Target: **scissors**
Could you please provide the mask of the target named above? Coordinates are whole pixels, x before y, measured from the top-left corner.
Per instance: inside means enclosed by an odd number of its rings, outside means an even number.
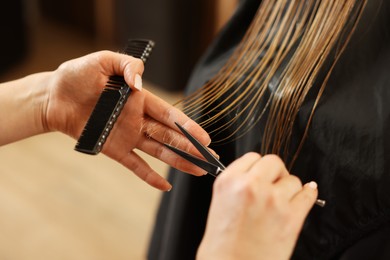
[[[223,163],[210,152],[209,149],[202,144],[186,130],[179,124],[175,122],[176,125],[179,129],[188,139],[202,155],[207,161],[200,158],[192,155],[184,151],[170,145],[166,143],[164,145],[172,151],[188,161],[201,168],[213,176],[216,177],[223,172],[226,168]],[[325,200],[317,199],[315,203],[317,205],[323,207],[325,206],[326,202]]]

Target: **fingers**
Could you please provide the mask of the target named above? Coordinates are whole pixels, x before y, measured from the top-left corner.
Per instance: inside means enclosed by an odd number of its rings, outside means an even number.
[[[281,178],[275,183],[275,189],[277,190],[277,194],[287,201],[287,202],[291,200],[296,194],[302,190],[302,184],[299,178],[293,175],[286,175]]]
[[[166,143],[176,147],[193,155],[200,157],[202,157],[201,153],[197,150],[193,144],[180,132],[180,133],[173,129],[154,120],[150,118],[144,118],[142,125],[141,130],[147,138],[151,138],[162,144]],[[142,142],[146,139],[142,139],[138,148],[142,149]]]
[[[246,174],[256,162],[260,161],[261,157],[258,153],[251,152],[244,155],[230,164],[226,169],[224,173],[225,174]]]
[[[133,151],[131,151],[123,157],[117,160],[119,162],[127,168],[134,172],[138,177],[150,185],[154,187],[163,191],[168,191],[173,187],[163,177],[158,174],[137,154]]]
[[[262,157],[257,153],[251,152],[246,154],[229,165],[223,174],[236,175],[245,175],[242,177],[250,178],[253,182],[264,183],[268,183],[272,184],[284,176],[288,176],[289,174],[282,160],[278,156],[274,155],[267,155]]]
[[[155,120],[181,133],[175,124],[175,121],[181,125],[203,144],[207,146],[210,144],[211,140],[207,132],[201,127],[182,112],[178,109],[169,104],[158,97],[145,90],[144,89],[145,99],[145,114],[146,114]]]
[[[201,156],[199,152],[181,132],[177,128],[173,121],[169,121],[166,116],[166,111],[174,108],[162,100],[154,96],[145,89],[141,92],[135,92],[130,95],[129,99],[113,129],[102,151],[116,158],[120,158],[129,151],[136,148],[184,172],[190,173],[197,176],[205,174],[205,171],[188,162],[172,152],[164,146],[164,143],[169,143],[182,150],[184,150],[196,156]],[[192,129],[202,129],[197,133],[203,132],[206,137],[202,140],[209,140],[208,134],[201,128],[177,109],[176,115],[180,119],[185,119],[192,123]],[[192,134],[197,135],[192,130]],[[153,108],[157,108],[156,112]],[[135,168],[128,168],[132,170]]]
[[[199,176],[206,174],[206,172],[174,153],[163,144],[167,143],[179,149],[187,152],[195,156],[202,158],[201,154],[185,136],[175,130],[168,127],[150,118],[146,118],[143,123],[142,130],[144,134],[140,139],[137,145],[137,148],[165,162],[175,168],[187,173]],[[215,154],[211,149],[210,151]]]
[[[161,143],[157,141],[152,138],[144,137],[140,144],[137,148],[150,155],[156,158],[181,171],[197,176],[201,176],[206,174],[206,172],[200,168],[189,162],[181,157],[177,155],[167,148]],[[179,147],[181,146],[176,146]]]
[[[119,55],[121,60],[114,64],[118,66],[113,68],[120,70],[113,75],[123,75],[127,84],[129,85],[131,89],[141,91],[143,87],[142,77],[144,70],[144,63],[140,59],[132,57],[128,55],[122,54],[117,54]]]
[[[290,203],[293,208],[300,210],[302,217],[306,216],[309,211],[315,202],[318,192],[316,183],[312,182],[303,186],[299,178],[293,175],[290,175],[283,162],[277,155],[267,155],[263,157],[256,153],[248,153],[246,154],[229,165],[225,171],[221,176],[228,174],[231,176],[238,174],[240,179],[246,178],[250,179],[251,185],[255,185],[258,187],[266,187],[263,185],[271,185],[278,197],[278,200]]]
[[[289,175],[288,171],[285,166],[284,162],[278,156],[274,155],[265,155],[265,156],[258,160],[253,164],[251,168],[248,172],[248,174],[253,175],[260,177],[262,182],[268,182],[272,183],[276,181],[281,177]]]
[[[134,90],[142,90],[142,79],[141,77],[143,73],[144,69],[144,63],[139,59],[125,54],[117,53],[109,51],[101,51],[96,53],[98,62],[100,63],[103,68],[103,73],[108,76],[115,75],[124,76],[125,80],[130,87]]]
[[[310,182],[306,184],[305,184],[301,190],[294,195],[291,201],[292,208],[295,209],[296,218],[302,220],[302,225],[305,218],[308,214],[310,210],[313,206],[318,196],[318,192],[317,185],[315,182]]]

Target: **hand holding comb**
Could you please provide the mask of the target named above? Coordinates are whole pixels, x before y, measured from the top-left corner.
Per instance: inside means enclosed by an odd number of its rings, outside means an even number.
[[[109,77],[109,79],[96,104],[79,138],[75,147],[75,150],[83,153],[94,155],[98,154],[102,149],[104,144],[108,137],[128,98],[131,93],[131,89],[127,84],[123,76],[114,75]],[[129,40],[124,52],[126,54],[141,59],[145,64],[153,48],[154,42],[150,40],[138,39],[133,40]]]

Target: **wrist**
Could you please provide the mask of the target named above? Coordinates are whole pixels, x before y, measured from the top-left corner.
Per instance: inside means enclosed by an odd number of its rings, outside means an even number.
[[[34,115],[34,121],[36,132],[36,134],[46,133],[51,131],[47,119],[47,111],[50,98],[50,83],[52,76],[52,72],[43,72],[36,74],[32,75],[33,87],[31,87],[31,100],[32,104],[31,105]]]
[[[2,108],[0,112],[0,120],[2,136],[0,138],[0,145],[13,142],[35,135],[43,133],[48,131],[46,126],[45,111],[47,104],[48,97],[47,84],[49,77],[49,72],[33,74],[20,79],[4,83],[0,85],[0,103],[2,104]]]

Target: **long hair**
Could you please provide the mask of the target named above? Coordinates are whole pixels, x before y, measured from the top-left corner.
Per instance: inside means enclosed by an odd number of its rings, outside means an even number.
[[[307,133],[314,111],[323,92],[334,66],[348,43],[366,4],[367,0],[262,0],[254,18],[246,33],[234,52],[219,72],[200,89],[182,100],[183,111],[205,127],[215,124],[214,131],[221,131],[234,127],[227,136],[215,142],[225,142],[243,135],[266,115],[266,122],[263,135],[261,153],[285,154],[289,147],[294,123],[297,117],[298,112],[306,97],[316,81],[321,80],[312,110],[307,122],[307,127],[295,154],[298,154]],[[225,118],[229,111],[236,111],[235,117]],[[234,123],[240,118],[240,124]]]

